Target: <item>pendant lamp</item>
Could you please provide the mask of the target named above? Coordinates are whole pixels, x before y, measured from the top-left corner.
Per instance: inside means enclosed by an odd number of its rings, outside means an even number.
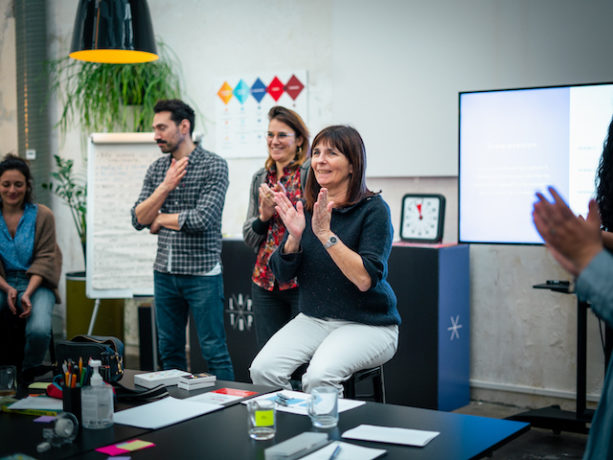
[[[137,63],[153,61],[159,58],[157,53],[149,9],[146,0],[80,0],[76,16],[71,47],[70,57],[79,60],[103,63]]]

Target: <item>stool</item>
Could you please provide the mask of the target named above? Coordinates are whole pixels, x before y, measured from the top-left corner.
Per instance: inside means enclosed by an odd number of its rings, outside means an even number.
[[[351,399],[361,399],[372,400],[376,402],[385,403],[385,392],[384,381],[383,364],[372,368],[364,369],[357,371],[347,380],[343,382],[344,392],[344,397]],[[301,380],[308,366],[308,363],[304,363],[297,368],[292,374],[290,378],[290,382],[294,390],[301,391],[302,387]],[[372,392],[366,394],[362,393],[358,393],[358,383],[369,380],[372,386]]]

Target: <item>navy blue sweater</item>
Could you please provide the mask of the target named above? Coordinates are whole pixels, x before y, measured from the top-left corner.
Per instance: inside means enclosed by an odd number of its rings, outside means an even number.
[[[299,253],[281,254],[285,240],[272,255],[269,264],[278,280],[287,281],[297,276],[299,284],[299,304],[301,312],[312,317],[340,319],[374,325],[387,325],[400,324],[401,320],[396,306],[397,302],[396,297],[387,280],[387,263],[391,248],[393,236],[389,207],[378,194],[364,199],[352,206],[333,210],[330,228],[343,243],[362,257],[364,266],[371,278],[371,287],[367,292],[361,292],[341,271],[312,231],[310,212],[305,212],[306,226],[302,236]]]

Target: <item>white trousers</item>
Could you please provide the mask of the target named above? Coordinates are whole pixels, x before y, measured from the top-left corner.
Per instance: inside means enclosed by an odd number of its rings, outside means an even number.
[[[397,349],[398,337],[398,325],[374,326],[349,321],[328,319],[322,320],[300,313],[275,334],[270,339],[252,362],[250,369],[251,378],[254,384],[268,385],[291,389],[290,378],[295,369],[305,362],[310,364],[302,379],[303,391],[308,392],[313,388],[319,386],[333,386],[342,397],[343,390],[342,383],[348,379],[357,371],[382,365],[393,357]]]

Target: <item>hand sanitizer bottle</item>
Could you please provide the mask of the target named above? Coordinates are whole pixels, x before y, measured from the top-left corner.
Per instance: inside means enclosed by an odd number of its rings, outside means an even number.
[[[113,394],[111,386],[106,384],[99,373],[99,368],[101,364],[100,360],[90,360],[89,364],[93,369],[90,386],[84,386],[81,391],[82,411],[82,423],[84,428],[95,429],[101,429],[109,427],[113,425]]]

